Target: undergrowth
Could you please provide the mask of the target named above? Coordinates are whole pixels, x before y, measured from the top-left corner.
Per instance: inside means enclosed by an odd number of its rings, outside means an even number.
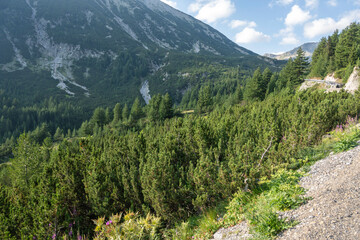
[[[357,118],[348,118],[345,125],[339,125],[325,137],[319,145],[303,149],[296,158],[290,159],[289,163],[283,166],[283,169],[272,175],[270,179],[263,178],[259,180],[258,185],[255,189],[245,191],[241,189],[236,193],[224,209],[223,202],[221,208],[212,209],[200,216],[194,217],[171,230],[174,235],[168,235],[169,239],[211,239],[214,233],[220,228],[225,228],[233,226],[245,220],[248,222],[254,240],[269,239],[274,239],[281,232],[296,225],[298,223],[280,216],[279,213],[296,208],[305,203],[309,198],[304,197],[305,191],[298,183],[301,177],[305,176],[311,165],[317,161],[326,157],[330,154],[346,151],[358,145],[357,141],[360,139],[360,131],[357,125],[358,121]]]
[[[357,142],[360,138],[360,131],[358,128],[356,118],[348,118],[346,125],[339,125],[325,137],[319,145],[303,149],[300,153],[269,178],[260,178],[255,189],[248,190],[239,189],[233,196],[230,202],[225,201],[218,204],[215,208],[207,210],[203,214],[189,218],[186,222],[179,223],[171,229],[164,230],[160,231],[160,218],[148,214],[144,219],[136,213],[129,213],[122,217],[122,215],[114,215],[106,222],[104,217],[96,220],[96,239],[179,239],[183,240],[190,239],[211,239],[214,233],[221,228],[227,228],[238,224],[243,221],[247,222],[250,228],[250,232],[254,240],[274,239],[281,232],[296,225],[298,222],[282,217],[280,213],[296,208],[303,204],[309,199],[304,196],[305,190],[298,184],[301,177],[305,176],[311,165],[317,161],[326,157],[330,154],[345,151],[353,147],[357,146]]]

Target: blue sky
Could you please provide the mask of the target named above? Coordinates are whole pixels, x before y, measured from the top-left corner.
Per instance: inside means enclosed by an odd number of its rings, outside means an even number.
[[[360,0],[160,0],[210,25],[224,34],[230,39],[242,46],[260,54],[285,52],[307,42],[319,41],[322,37],[330,35],[337,29],[342,30],[352,22],[356,21],[360,23]]]

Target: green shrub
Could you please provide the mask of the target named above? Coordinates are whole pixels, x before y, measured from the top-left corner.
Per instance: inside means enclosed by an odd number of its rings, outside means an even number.
[[[137,213],[130,212],[122,218],[122,214],[118,214],[111,216],[109,220],[105,222],[105,218],[100,218],[94,221],[96,225],[95,231],[96,235],[94,239],[98,240],[105,239],[136,239],[151,240],[160,239],[160,235],[159,231],[160,225],[160,218],[148,214],[145,218],[141,216]]]

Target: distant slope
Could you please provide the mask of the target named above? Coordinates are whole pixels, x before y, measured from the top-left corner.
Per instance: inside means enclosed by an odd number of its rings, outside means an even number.
[[[14,0],[0,2],[0,46],[1,50],[0,61],[0,89],[23,100],[34,101],[51,96],[61,96],[88,104],[108,105],[115,102],[129,101],[140,95],[141,86],[148,79],[150,90],[178,88],[181,81],[181,87],[186,88],[186,79],[180,79],[166,84],[166,88],[151,80],[159,69],[170,67],[174,74],[180,73],[188,62],[193,68],[199,63],[211,64],[215,62],[222,64],[231,58],[232,66],[238,66],[246,70],[269,66],[276,67],[276,62],[268,60],[246,49],[239,46],[211,27],[194,18],[166,5],[159,0],[79,0],[75,1],[59,0],[55,1],[43,0]],[[183,61],[170,61],[171,56],[175,56]]]
[[[309,43],[306,43],[298,47],[297,47],[290,51],[286,52],[282,54],[264,54],[265,57],[267,57],[279,60],[287,60],[291,58],[295,58],[297,50],[301,47],[304,52],[306,57],[311,57],[318,44],[319,43],[313,42]]]

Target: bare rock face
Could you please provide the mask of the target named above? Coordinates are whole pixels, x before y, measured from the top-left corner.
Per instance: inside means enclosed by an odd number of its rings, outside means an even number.
[[[330,74],[326,76],[324,80],[326,81],[333,82],[341,82],[341,79],[335,77],[335,73],[331,74]]]
[[[347,92],[354,94],[359,88],[360,84],[360,75],[359,68],[357,67],[355,67],[353,72],[350,76],[344,88]]]

